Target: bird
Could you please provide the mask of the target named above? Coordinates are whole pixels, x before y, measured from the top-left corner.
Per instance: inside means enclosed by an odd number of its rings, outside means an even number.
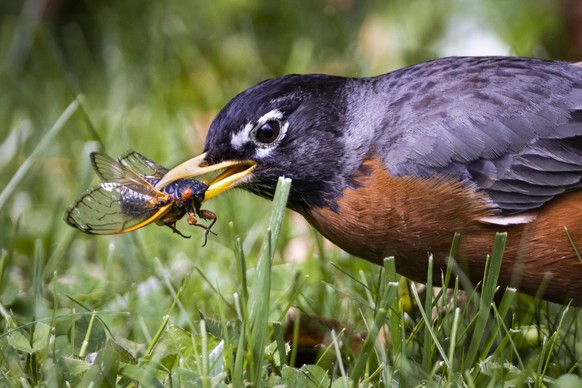
[[[317,74],[292,74],[266,80],[234,96],[213,119],[206,136],[203,153],[171,169],[157,184],[158,188],[179,179],[220,171],[205,193],[205,201],[236,187],[272,200],[279,176],[293,179],[287,207],[299,213],[328,240],[353,255],[380,265],[385,257],[394,256],[397,272],[413,281],[426,282],[428,259],[432,255],[435,284],[447,267],[453,235],[460,234],[455,260],[474,284],[483,279],[486,260],[498,232],[508,233],[498,285],[502,288],[513,287],[526,294],[539,295],[550,302],[582,304],[582,264],[575,247],[582,248],[582,64],[533,58],[492,56],[488,57],[447,57],[406,67],[378,76],[357,78]]]

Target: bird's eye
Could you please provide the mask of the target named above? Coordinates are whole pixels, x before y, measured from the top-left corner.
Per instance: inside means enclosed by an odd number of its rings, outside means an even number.
[[[261,143],[268,144],[272,143],[277,140],[281,131],[281,125],[278,121],[274,120],[270,120],[257,127],[253,134],[256,140]]]

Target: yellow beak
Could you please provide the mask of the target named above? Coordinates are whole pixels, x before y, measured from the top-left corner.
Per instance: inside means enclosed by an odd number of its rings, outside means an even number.
[[[212,165],[205,161],[206,152],[202,154],[189,160],[173,168],[164,175],[155,185],[156,189],[160,189],[177,180],[187,178],[193,178],[211,172],[223,169],[226,169],[209,183],[209,187],[205,194],[205,201],[220,194],[243,183],[245,178],[251,175],[256,165],[254,161],[227,161]]]

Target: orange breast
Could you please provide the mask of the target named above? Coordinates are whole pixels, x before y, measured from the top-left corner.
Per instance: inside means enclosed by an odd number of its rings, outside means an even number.
[[[582,265],[576,256],[564,230],[566,226],[574,240],[582,242],[582,193],[565,194],[542,208],[536,218],[528,224],[501,226],[484,223],[479,220],[494,214],[483,195],[457,182],[441,177],[426,179],[411,177],[391,177],[378,159],[365,161],[364,173],[355,177],[359,188],[346,188],[338,202],[338,212],[325,208],[313,208],[303,214],[309,222],[331,241],[351,254],[379,264],[385,256],[395,256],[398,273],[415,280],[425,281],[429,253],[434,255],[435,280],[440,279],[440,272],[445,270],[452,239],[455,232],[462,233],[456,259],[475,284],[482,279],[486,257],[491,252],[496,232],[508,232],[508,240],[499,281],[501,286],[515,286],[522,292],[535,295],[543,281],[547,280],[544,298],[558,302],[574,299],[577,304],[582,304]]]

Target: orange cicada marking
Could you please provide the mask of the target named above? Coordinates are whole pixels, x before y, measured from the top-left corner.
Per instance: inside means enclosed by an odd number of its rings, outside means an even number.
[[[193,194],[193,190],[191,189],[184,189],[182,192],[181,199],[184,200],[188,200]]]

